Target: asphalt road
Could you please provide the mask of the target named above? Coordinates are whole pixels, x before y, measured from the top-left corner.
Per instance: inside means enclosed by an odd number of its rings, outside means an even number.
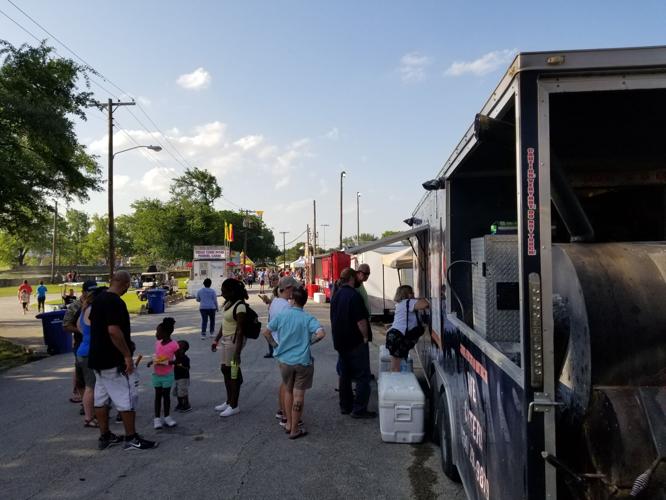
[[[55,356],[0,373],[0,430],[0,497],[11,499],[143,498],[195,498],[199,499],[256,498],[435,498],[462,499],[465,495],[460,485],[449,482],[440,471],[438,448],[428,443],[414,445],[382,443],[377,420],[358,421],[338,413],[335,369],[336,355],[331,343],[327,306],[310,304],[305,308],[319,317],[330,335],[314,347],[315,367],[314,388],[306,393],[304,418],[309,435],[296,441],[288,440],[274,418],[279,378],[275,360],[262,358],[267,349],[263,339],[248,341],[242,365],[245,382],[241,390],[240,414],[223,420],[212,408],[224,400],[224,388],[219,370],[219,354],[210,352],[210,342],[198,339],[199,313],[193,300],[170,307],[166,314],[177,318],[175,338],[189,340],[192,365],[191,402],[195,409],[187,414],[174,413],[178,427],[157,431],[152,430],[152,393],[148,369],[141,367],[141,395],[137,418],[139,432],[161,444],[155,451],[124,451],[119,446],[100,451],[96,450],[98,430],[83,428],[78,405],[67,402],[71,387],[72,354]],[[152,354],[155,328],[163,315],[133,317],[133,336],[139,353]],[[253,294],[250,301],[263,316],[266,309]],[[370,408],[377,409],[376,388],[374,384]],[[371,348],[372,366],[376,366],[377,346]],[[113,430],[122,434],[122,425],[114,424]]]

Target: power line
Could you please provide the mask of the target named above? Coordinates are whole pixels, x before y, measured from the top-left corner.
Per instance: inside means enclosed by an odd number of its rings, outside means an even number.
[[[0,8],[0,13],[29,35],[35,39],[35,40],[41,44],[43,40],[40,39],[26,28],[24,27],[19,23],[2,10]]]
[[[95,85],[111,96],[119,98],[117,94],[95,80],[95,76],[117,89],[122,94],[135,101],[134,97],[99,71],[70,47],[54,35],[41,24],[11,0],[6,0],[33,23],[62,46],[90,70],[92,74],[89,78],[91,83]],[[138,107],[158,131],[169,145],[168,149],[154,134],[133,112],[129,111],[131,115],[144,130],[182,167],[186,168],[192,168],[187,160],[155,122],[148,114],[142,106]],[[0,10],[1,13],[24,31],[40,43],[43,42],[38,37],[7,14]],[[173,150],[181,159],[176,157],[171,150]],[[54,52],[58,52],[54,47]]]
[[[121,93],[131,97],[130,95],[112,81],[107,78],[90,64],[80,56],[72,49],[49,31],[26,12],[17,5],[11,0],[6,0],[43,31],[56,41],[77,58],[81,62],[86,66],[92,69],[105,81],[120,91]]]
[[[189,166],[189,162],[171,142],[167,135],[163,132],[147,113],[141,105],[137,102],[137,106],[139,109],[146,117],[150,122],[162,135],[165,139],[178,155],[182,158],[185,163]]]
[[[295,238],[286,244],[289,245],[290,245],[295,242],[303,236],[307,231],[307,229],[306,229]]]

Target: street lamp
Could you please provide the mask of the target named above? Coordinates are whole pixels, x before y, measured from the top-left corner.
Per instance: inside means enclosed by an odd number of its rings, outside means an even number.
[[[360,211],[359,209],[361,193],[360,192],[356,192],[357,217],[357,246],[360,245]]]
[[[342,250],[343,230],[343,179],[346,175],[346,173],[343,169],[340,174],[340,223],[339,246]]]
[[[325,233],[326,227],[330,227],[330,225],[328,224],[321,224],[320,227],[322,227],[323,235],[321,248],[324,252],[326,248],[325,241]]]
[[[163,147],[151,145],[140,145],[125,149],[112,153],[112,130],[110,130],[109,148],[110,152],[108,159],[108,222],[109,244],[108,253],[109,251],[109,282],[114,274],[115,256],[114,231],[114,217],[113,194],[113,161],[116,155],[132,150],[140,148],[146,148],[156,152],[161,151]]]
[[[280,233],[282,234],[283,238],[283,269],[286,269],[286,251],[285,236],[290,232],[286,231],[281,231]]]

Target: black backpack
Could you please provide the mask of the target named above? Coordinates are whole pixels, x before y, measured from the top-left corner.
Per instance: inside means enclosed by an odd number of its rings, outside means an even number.
[[[236,309],[240,304],[244,304],[246,308],[244,328],[244,334],[246,338],[252,339],[256,339],[259,337],[261,330],[261,323],[258,318],[258,314],[244,301],[240,301],[233,307],[233,317],[236,321]]]

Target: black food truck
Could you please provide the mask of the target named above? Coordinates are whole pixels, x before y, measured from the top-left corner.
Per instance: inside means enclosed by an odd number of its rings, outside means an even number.
[[[422,184],[427,191],[407,222],[415,233],[411,238],[416,252],[414,275],[417,294],[431,299],[431,335],[417,346],[428,377],[435,434],[440,444],[443,471],[449,477],[461,480],[469,499],[549,499],[666,498],[666,206],[666,47],[519,53],[436,178]]]

